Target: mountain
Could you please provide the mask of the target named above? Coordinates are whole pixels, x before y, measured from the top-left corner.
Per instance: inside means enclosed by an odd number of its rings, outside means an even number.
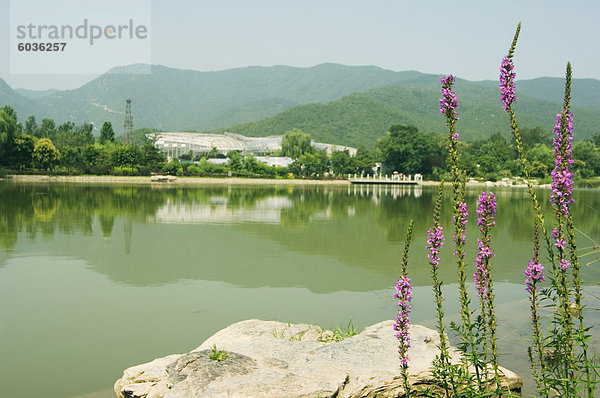
[[[49,116],[59,120],[72,120],[78,123],[92,120],[97,126],[106,120],[111,121],[119,133],[119,127],[123,125],[125,99],[131,96],[135,127],[152,127],[165,130],[206,130],[225,127],[234,124],[262,119],[299,104],[328,101],[355,92],[360,92],[396,82],[402,79],[402,73],[389,71],[373,66],[360,66],[354,67],[332,64],[324,64],[309,68],[298,68],[286,66],[240,68],[214,72],[203,72],[174,69],[162,66],[151,66],[151,74],[132,74],[139,66],[118,67],[77,89],[60,91],[36,99]]]
[[[520,80],[516,82],[517,95],[523,95],[538,99],[562,103],[564,92],[564,79],[559,78],[542,77],[528,80]],[[600,111],[600,81],[593,79],[573,79],[572,84],[572,90],[573,96],[572,101],[572,105],[576,107],[596,109]],[[498,87],[498,81],[481,81],[476,83],[488,87]]]
[[[150,127],[168,131],[229,131],[252,135],[281,134],[293,127],[303,128],[320,141],[351,145],[370,144],[394,123],[411,123],[423,130],[444,131],[443,121],[439,116],[437,107],[440,90],[439,75],[425,74],[415,71],[396,72],[373,66],[347,66],[336,64],[323,64],[307,68],[284,66],[240,68],[213,72],[203,72],[137,64],[114,68],[105,74],[76,89],[39,91],[18,89],[14,91],[0,78],[0,106],[6,103],[12,104],[22,122],[31,114],[35,115],[39,123],[43,117],[51,117],[59,124],[67,120],[79,123],[92,121],[98,130],[104,121],[110,121],[117,134],[122,134],[126,98],[131,97],[135,128]],[[497,83],[492,81],[472,82],[458,79],[456,87],[461,107],[460,130],[465,138],[480,138],[498,131],[507,132],[506,115],[499,106]],[[559,112],[564,81],[558,77],[517,81],[520,125],[552,127],[555,112]],[[573,84],[573,101],[578,131],[587,135],[598,132],[595,113],[600,107],[600,81],[591,79],[575,80]]]
[[[317,141],[343,145],[373,147],[376,139],[385,134],[392,124],[411,124],[416,126],[422,131],[446,132],[444,120],[440,115],[438,101],[440,97],[439,87],[432,88],[431,82],[425,82],[422,87],[402,86],[395,85],[377,88],[364,93],[353,94],[324,104],[309,104],[292,108],[264,120],[232,126],[226,131],[251,136],[265,136],[283,133],[293,128],[298,128],[310,134]],[[454,88],[458,96],[460,119],[457,125],[461,139],[469,141],[484,138],[499,131],[506,136],[510,134],[508,117],[499,102],[499,90],[479,83],[458,79]],[[563,108],[561,103],[520,95],[514,107],[521,127],[531,127],[540,126],[551,131],[555,122],[555,115]],[[594,109],[574,107],[576,134],[579,139],[588,137],[593,134],[599,132],[600,116]]]
[[[51,95],[56,93],[61,90],[54,89],[42,90],[32,90],[20,88],[14,89],[14,91],[24,97],[35,100],[43,97]]]
[[[43,112],[41,106],[34,101],[21,95],[10,87],[4,80],[0,78],[0,106],[7,104],[9,104],[15,108],[23,120],[23,115],[36,114],[40,114]]]

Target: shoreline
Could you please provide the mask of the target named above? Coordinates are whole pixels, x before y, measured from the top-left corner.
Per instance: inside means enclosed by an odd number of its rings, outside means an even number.
[[[350,180],[314,180],[292,179],[272,179],[229,177],[176,177],[175,179],[167,181],[154,181],[148,176],[59,176],[37,175],[8,175],[4,178],[0,178],[0,181],[7,181],[21,183],[63,183],[96,184],[146,184],[156,186],[193,185],[302,185],[306,186],[313,185],[322,185],[351,186]],[[526,188],[526,184],[512,185],[507,185],[489,182],[482,182],[468,181],[465,186],[476,187]],[[416,186],[439,186],[439,181],[423,181]],[[547,186],[542,184],[533,186],[538,188]],[[444,185],[451,185],[448,181]]]
[[[3,180],[14,182],[25,182],[42,183],[46,182],[55,183],[88,183],[123,184],[145,184],[161,186],[186,185],[214,185],[218,184],[233,185],[337,185],[341,185],[345,186],[351,183],[347,180],[329,180],[269,179],[226,177],[221,178],[211,177],[181,177],[168,181],[152,181],[151,177],[145,176],[58,176],[36,175],[9,175]]]

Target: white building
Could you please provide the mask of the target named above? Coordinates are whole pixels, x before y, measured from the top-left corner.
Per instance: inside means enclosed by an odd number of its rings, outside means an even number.
[[[168,157],[172,159],[191,152],[195,155],[201,155],[208,154],[214,146],[220,154],[226,155],[229,151],[238,150],[245,154],[260,155],[266,155],[273,152],[281,150],[281,146],[282,136],[254,137],[249,137],[225,132],[224,134],[212,134],[181,132],[163,132],[148,134],[148,138],[155,139],[155,145],[165,153]],[[356,155],[357,149],[350,147],[330,144],[318,143],[313,141],[312,145],[321,150],[325,149],[329,155],[332,151],[339,151],[348,150],[352,157]]]

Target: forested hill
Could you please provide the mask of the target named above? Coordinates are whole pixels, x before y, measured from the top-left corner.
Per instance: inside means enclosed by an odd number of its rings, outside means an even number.
[[[33,100],[25,97],[19,94],[10,87],[4,80],[0,78],[0,107],[6,104],[10,104],[13,108],[19,112],[23,120],[30,114],[42,114],[41,106]]]
[[[517,81],[516,87],[518,93],[535,98],[545,100],[557,102],[562,102],[562,94],[564,90],[564,79],[544,77],[534,79]],[[600,81],[593,79],[573,79],[572,84],[572,90],[573,96],[572,101],[572,105],[576,107],[588,108],[600,110]],[[490,87],[498,87],[498,81],[481,81],[475,83]]]
[[[273,117],[256,122],[232,126],[227,131],[252,136],[264,136],[283,133],[293,128],[298,128],[310,134],[317,141],[344,145],[373,147],[377,138],[385,134],[390,126],[396,124],[409,124],[417,126],[421,131],[445,132],[444,120],[439,114],[438,100],[440,96],[438,85],[427,82],[423,87],[394,85],[374,89],[364,93],[353,94],[324,104],[311,104],[295,107],[282,112]],[[458,96],[460,119],[457,126],[462,139],[470,141],[487,137],[497,132],[509,135],[508,117],[500,104],[498,87],[490,87],[485,83],[471,82],[458,79],[455,87]],[[518,99],[514,107],[521,126],[532,127],[539,126],[549,130],[553,129],[556,114],[562,109],[562,102],[538,99],[518,93]],[[575,123],[577,139],[581,139],[600,132],[600,114],[592,108],[574,107]],[[543,95],[560,98],[562,87],[557,87],[557,92],[547,92]]]
[[[372,146],[374,138],[381,136],[392,123],[412,123],[424,130],[438,130],[444,128],[437,109],[440,88],[439,75],[421,73],[414,71],[396,72],[373,66],[347,66],[336,64],[323,64],[307,68],[284,66],[239,68],[214,72],[183,70],[154,65],[149,74],[135,74],[141,65],[118,67],[74,90],[14,90],[0,79],[0,105],[12,104],[22,122],[30,115],[35,115],[38,122],[44,117],[51,117],[59,124],[68,120],[79,124],[92,121],[98,127],[105,121],[111,121],[117,135],[122,134],[126,98],[131,96],[135,128],[151,127],[166,131],[182,130],[203,131],[225,129],[251,135],[281,134],[294,127],[302,128],[324,142],[355,145],[365,143]],[[505,115],[499,105],[497,82],[473,82],[458,80],[457,87],[461,109],[460,129],[465,138],[472,139],[490,135],[497,131],[506,131]],[[563,78],[541,78],[516,82],[521,125],[551,127],[562,97]],[[576,108],[600,109],[600,80],[573,80],[573,99],[579,136],[597,133],[597,118],[592,111]]]
[[[82,86],[73,90],[39,92],[28,90],[19,90],[27,99],[13,90],[4,102],[12,103],[22,119],[33,113],[39,121],[43,117],[51,117],[58,121],[71,120],[77,123],[92,121],[96,126],[110,120],[117,129],[117,135],[123,132],[116,126],[123,126],[123,121],[126,98],[131,96],[135,127],[154,127],[163,130],[207,130],[262,119],[294,106],[314,102],[326,102],[346,95],[412,79],[422,74],[415,72],[395,72],[372,66],[348,66],[333,64],[323,64],[308,68],[301,68],[285,66],[239,68],[214,72],[203,72],[170,68],[153,64],[150,74],[134,74],[139,65],[118,67]],[[21,106],[21,102],[33,103],[38,107]]]

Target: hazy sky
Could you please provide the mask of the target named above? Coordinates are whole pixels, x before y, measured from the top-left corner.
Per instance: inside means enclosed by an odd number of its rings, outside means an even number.
[[[351,65],[374,65],[395,71],[412,70],[440,74],[452,73],[470,80],[496,79],[500,60],[507,50],[518,22],[522,21],[523,27],[515,59],[517,78],[530,78],[544,76],[563,76],[566,62],[572,61],[576,78],[600,78],[600,2],[596,0],[562,2],[550,0],[522,1],[431,1],[375,0],[365,1],[343,0],[281,0],[207,1],[151,0],[151,62],[177,68],[207,71],[254,65],[275,65],[308,66],[329,62]],[[74,88],[92,79],[90,75],[59,75],[43,76],[10,74],[9,49],[9,0],[0,0],[0,13],[6,21],[0,25],[0,76],[15,88],[45,89],[50,88]],[[99,2],[83,0],[79,9],[68,11],[73,15],[86,16],[86,5]],[[124,63],[114,59],[114,67]]]

